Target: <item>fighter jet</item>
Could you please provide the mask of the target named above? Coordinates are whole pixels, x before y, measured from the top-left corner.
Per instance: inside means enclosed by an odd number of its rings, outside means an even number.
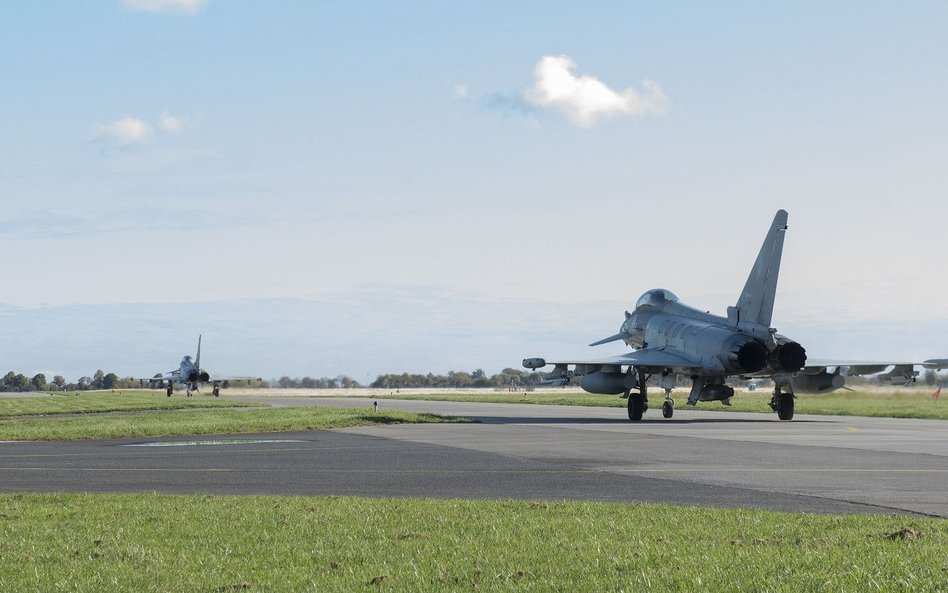
[[[690,378],[692,384],[687,403],[693,407],[700,401],[720,401],[728,405],[735,389],[726,384],[727,377],[736,376],[744,379],[771,378],[775,384],[770,406],[781,420],[791,420],[794,414],[794,393],[804,391],[821,393],[844,387],[843,367],[849,375],[878,373],[891,367],[887,374],[895,382],[914,381],[919,364],[928,368],[948,368],[948,359],[913,362],[809,361],[804,346],[779,333],[772,325],[777,283],[788,219],[787,211],[779,210],[775,217],[736,305],[728,307],[726,316],[715,315],[683,304],[673,292],[660,288],[647,291],[639,298],[633,311],[627,312],[618,333],[594,343],[590,347],[622,340],[634,350],[630,353],[608,357],[592,357],[575,360],[547,361],[542,358],[523,359],[524,368],[537,369],[554,364],[551,381],[562,386],[578,378],[580,386],[589,393],[616,395],[626,397],[629,421],[640,421],[648,408],[647,381],[658,375],[658,386],[666,393],[661,412],[665,418],[672,418],[675,404],[671,394],[680,374]]]
[[[167,385],[166,391],[168,398],[173,394],[174,384],[185,384],[188,398],[192,396],[192,392],[196,392],[200,383],[212,383],[212,394],[218,398],[220,394],[220,384],[224,382],[249,381],[254,378],[248,377],[230,377],[226,378],[212,377],[207,371],[201,368],[201,344],[202,336],[199,335],[196,357],[192,359],[191,355],[185,355],[182,359],[178,368],[163,374],[159,374],[150,379],[139,379],[142,386],[147,381],[152,388],[159,388]]]

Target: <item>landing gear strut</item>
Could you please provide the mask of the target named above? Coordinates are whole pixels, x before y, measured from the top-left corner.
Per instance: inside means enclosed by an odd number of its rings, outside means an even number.
[[[641,421],[644,412],[648,409],[647,394],[646,376],[643,371],[639,371],[638,376],[638,383],[639,393],[635,394],[630,393],[627,402],[628,416],[630,421]]]
[[[675,376],[671,374],[670,370],[667,370],[662,373],[660,384],[664,391],[664,401],[662,407],[662,416],[667,419],[672,418],[674,411],[674,401],[671,396],[675,382]]]
[[[785,421],[792,420],[794,413],[794,396],[792,392],[788,393],[783,393],[779,385],[775,385],[774,393],[769,405],[777,414],[779,419]]]

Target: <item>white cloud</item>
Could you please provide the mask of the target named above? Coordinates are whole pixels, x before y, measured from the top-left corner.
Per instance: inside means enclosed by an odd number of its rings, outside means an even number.
[[[93,141],[116,145],[128,145],[147,141],[151,136],[153,132],[152,126],[143,120],[133,117],[127,116],[120,119],[106,123],[97,123],[92,126]]]
[[[453,86],[453,91],[455,98],[463,100],[468,98],[470,94],[469,90],[467,85],[458,83]]]
[[[163,112],[160,116],[158,125],[163,132],[174,133],[179,133],[184,130],[188,123],[187,119],[180,116],[176,116],[166,112]]]
[[[195,14],[203,8],[207,0],[122,0],[122,4],[129,10],[145,12],[162,13]]]
[[[140,118],[128,116],[108,123],[95,123],[92,127],[92,141],[96,143],[121,146],[143,143],[151,139],[156,129],[168,134],[178,134],[191,127],[198,120],[194,117],[174,115],[163,111],[158,118],[157,123],[153,124]]]
[[[577,125],[585,127],[593,124],[601,119],[622,115],[635,116],[662,115],[667,111],[668,99],[658,84],[650,80],[643,81],[644,90],[640,92],[630,88],[620,91],[613,90],[597,78],[587,75],[577,76],[574,72],[577,64],[567,55],[542,57],[534,69],[534,85],[523,95],[526,102],[539,107],[551,107],[561,110]]]

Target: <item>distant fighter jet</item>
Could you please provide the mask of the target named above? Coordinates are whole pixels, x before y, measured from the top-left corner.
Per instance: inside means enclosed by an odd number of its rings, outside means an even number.
[[[648,408],[647,380],[659,374],[658,386],[666,392],[662,410],[664,418],[671,418],[675,409],[671,394],[677,375],[685,375],[693,381],[687,404],[694,406],[699,401],[720,401],[727,405],[735,390],[725,383],[728,376],[738,376],[744,379],[771,378],[775,386],[770,405],[781,420],[791,420],[794,415],[794,392],[825,393],[845,386],[844,367],[849,375],[880,373],[891,367],[885,375],[893,384],[912,382],[918,374],[914,367],[948,368],[948,359],[907,362],[808,361],[804,347],[771,327],[777,282],[788,218],[787,211],[779,210],[775,217],[736,305],[728,308],[726,317],[718,316],[687,306],[668,290],[656,288],[641,295],[633,312],[626,312],[619,333],[591,344],[595,346],[622,340],[634,351],[618,356],[549,362],[542,358],[524,358],[523,366],[532,370],[554,365],[552,383],[562,385],[577,379],[586,392],[611,395],[620,394],[627,399],[629,421],[639,421]]]
[[[162,387],[167,383],[167,396],[169,397],[173,394],[174,384],[182,384],[186,386],[188,398],[192,396],[192,392],[197,391],[200,383],[211,383],[213,387],[212,392],[215,397],[220,397],[220,384],[224,382],[243,381],[251,381],[252,377],[231,377],[227,378],[211,377],[209,373],[201,368],[201,342],[202,336],[199,336],[196,356],[193,360],[189,354],[183,357],[178,368],[165,374],[159,374],[150,379],[139,379],[142,386],[147,381],[149,385],[154,388]]]

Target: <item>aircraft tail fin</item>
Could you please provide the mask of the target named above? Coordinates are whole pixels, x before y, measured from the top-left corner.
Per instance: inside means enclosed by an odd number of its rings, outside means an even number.
[[[778,210],[760,250],[759,254],[735,307],[730,307],[728,311],[730,320],[736,325],[740,323],[756,323],[770,327],[772,318],[779,272],[785,235],[788,227],[788,213],[784,210]]]
[[[201,368],[200,364],[201,354],[201,341],[202,337],[199,333],[199,337],[196,356],[195,362],[195,366],[199,371]]]

